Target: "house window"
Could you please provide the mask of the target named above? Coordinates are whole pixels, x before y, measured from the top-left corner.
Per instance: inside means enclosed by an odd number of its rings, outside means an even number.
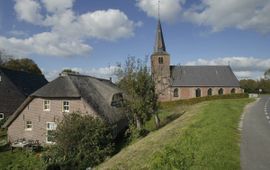
[[[63,101],[63,109],[62,107],[63,112],[69,112],[70,108],[69,101]]]
[[[235,94],[235,88],[234,88],[232,89],[231,90],[231,94]]]
[[[207,92],[208,94],[208,96],[212,96],[212,89],[210,87]]]
[[[46,111],[50,111],[50,101],[48,100],[44,100],[43,103],[43,110]]]
[[[0,120],[3,120],[4,118],[4,113],[0,113]]]
[[[25,130],[28,131],[32,131],[33,125],[32,126],[32,121],[26,121]]]
[[[177,87],[175,90],[174,88],[174,93],[173,91],[174,97],[179,97],[179,92]]]
[[[223,88],[220,88],[218,91],[218,93],[219,95],[223,95]]]
[[[122,93],[116,93],[118,94],[114,94],[112,98],[111,106],[116,107],[122,107],[123,105],[123,97]]]
[[[201,97],[201,92],[200,88],[197,88],[195,91],[196,97]]]
[[[54,136],[55,138],[55,131],[57,127],[57,124],[54,122],[47,122],[46,129],[47,129],[46,142],[47,143],[55,143]]]
[[[159,64],[163,64],[163,57],[159,57],[158,60]]]

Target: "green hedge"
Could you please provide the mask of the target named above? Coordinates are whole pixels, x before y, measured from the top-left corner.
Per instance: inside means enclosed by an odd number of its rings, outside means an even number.
[[[177,101],[161,102],[160,105],[162,109],[164,109],[169,107],[173,107],[179,105],[191,105],[199,103],[205,101],[215,100],[220,99],[235,99],[244,98],[248,98],[248,94],[244,93],[239,93],[241,94],[235,94],[219,95],[209,96],[194,98],[190,99],[176,100]]]

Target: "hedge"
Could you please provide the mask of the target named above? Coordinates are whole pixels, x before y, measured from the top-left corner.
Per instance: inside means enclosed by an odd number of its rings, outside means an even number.
[[[239,93],[241,94],[234,94],[218,95],[210,96],[200,97],[189,99],[175,100],[177,101],[160,102],[160,105],[163,110],[164,109],[169,107],[173,107],[179,105],[191,105],[199,103],[205,101],[215,100],[220,99],[235,99],[244,98],[248,98],[248,94],[244,93]]]

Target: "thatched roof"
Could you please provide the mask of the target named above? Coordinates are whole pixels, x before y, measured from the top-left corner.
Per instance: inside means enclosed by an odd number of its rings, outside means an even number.
[[[17,71],[4,68],[0,67],[0,74],[1,78],[0,85],[0,113],[5,113],[6,117],[10,115],[22,104],[26,97],[43,86],[47,83],[47,81],[43,75],[38,75],[22,71]]]
[[[67,74],[67,75],[59,77],[38,90],[32,94],[31,94],[29,98],[37,98],[35,97],[46,98],[81,98],[91,107],[95,110],[99,117],[100,117],[104,120],[110,124],[116,124],[119,130],[127,126],[126,116],[120,107],[118,108],[111,106],[112,98],[114,94],[122,93],[120,89],[116,88],[118,87],[109,80],[101,79],[89,76],[74,74]],[[15,116],[10,119],[5,123],[4,127],[8,127],[12,122],[19,115],[23,108],[23,105],[20,109],[15,112]],[[24,107],[28,106],[24,102]],[[31,100],[27,100],[30,102]]]
[[[49,82],[45,79],[44,75],[39,75],[22,71],[20,71],[12,70],[0,67],[0,72],[2,72],[5,76],[9,78],[9,79],[20,91],[20,92],[26,96],[30,95],[32,93],[41,87],[48,83]]]

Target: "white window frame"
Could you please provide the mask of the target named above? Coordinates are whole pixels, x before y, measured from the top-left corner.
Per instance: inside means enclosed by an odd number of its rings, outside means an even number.
[[[62,103],[62,112],[68,113],[70,110],[70,101],[64,100]],[[65,107],[68,107],[68,109],[65,109]],[[65,104],[66,101],[68,104]]]
[[[28,120],[26,121],[25,122],[25,131],[32,131],[33,127],[33,122],[29,120]],[[30,123],[29,124],[29,122],[30,122]],[[29,126],[31,127],[28,127]]]
[[[54,144],[56,143],[52,141],[48,141],[48,131],[55,131],[57,127],[57,124],[54,122],[46,122],[46,143],[50,144]],[[50,127],[48,125],[50,124],[54,124]]]
[[[0,113],[1,117],[0,115],[0,120],[3,120],[5,118],[5,114],[4,113]]]
[[[51,104],[50,100],[43,100],[43,111],[50,111],[50,102]],[[46,105],[48,108],[45,108]],[[47,102],[49,103],[46,103]]]

